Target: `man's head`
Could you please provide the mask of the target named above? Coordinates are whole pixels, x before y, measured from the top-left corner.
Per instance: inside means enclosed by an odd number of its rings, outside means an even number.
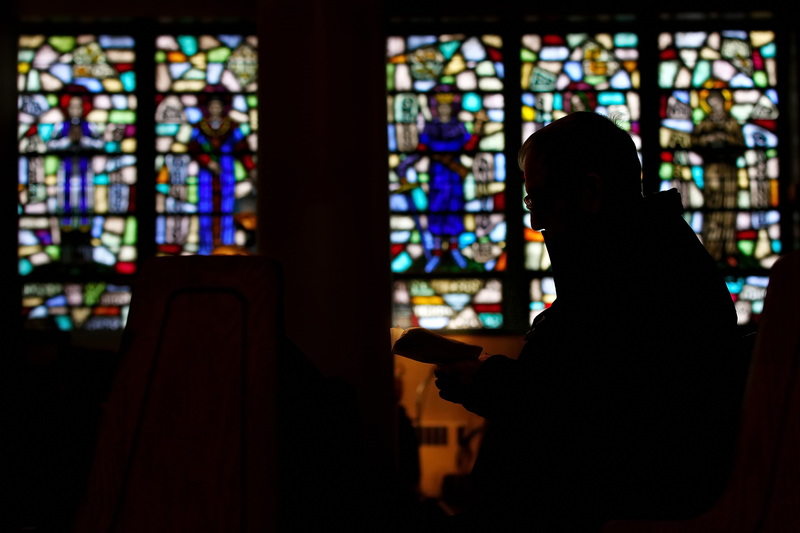
[[[576,226],[626,207],[641,197],[641,167],[636,147],[630,135],[605,116],[590,112],[575,112],[549,124],[533,134],[527,139],[519,153],[519,164],[524,173],[527,204],[531,213],[531,225],[532,229],[561,233],[572,230]]]

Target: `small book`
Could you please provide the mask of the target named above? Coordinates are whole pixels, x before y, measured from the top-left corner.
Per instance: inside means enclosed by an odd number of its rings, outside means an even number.
[[[420,327],[412,327],[406,328],[394,327],[390,329],[392,345],[392,353],[421,362],[439,365],[443,365],[469,359],[478,359],[483,351],[483,347],[452,339],[428,329]]]

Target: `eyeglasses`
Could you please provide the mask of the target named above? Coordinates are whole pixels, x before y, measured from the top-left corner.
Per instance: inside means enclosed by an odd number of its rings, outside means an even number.
[[[533,207],[533,202],[529,195],[526,195],[523,199],[524,204],[527,210],[531,211]]]

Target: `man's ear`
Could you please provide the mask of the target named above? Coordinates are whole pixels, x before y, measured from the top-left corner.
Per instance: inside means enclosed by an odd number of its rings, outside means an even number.
[[[583,177],[580,189],[580,205],[584,212],[591,214],[597,214],[601,211],[605,194],[604,180],[599,174],[593,173],[588,173]]]

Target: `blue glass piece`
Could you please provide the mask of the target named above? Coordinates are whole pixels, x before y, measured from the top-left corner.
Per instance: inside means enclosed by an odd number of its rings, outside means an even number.
[[[198,51],[198,47],[197,40],[194,36],[186,35],[177,36],[177,40],[182,51],[182,52],[188,56],[194,56]]]
[[[730,279],[725,281],[728,291],[732,294],[739,294],[743,287],[743,279]]]
[[[694,125],[691,120],[677,119],[664,119],[662,122],[663,126],[674,130],[679,131],[690,133],[694,130]]]
[[[122,36],[100,35],[98,38],[98,43],[103,49],[112,48],[133,48],[135,44],[135,39],[129,36]]]
[[[62,331],[71,331],[73,328],[73,321],[69,315],[55,315],[53,318],[56,323],[57,327]]]
[[[103,232],[103,228],[105,220],[104,217],[96,216],[93,220],[91,232],[92,237],[98,239],[102,237]]]
[[[52,134],[54,125],[52,124],[38,124],[37,129],[38,133],[42,140],[42,141],[47,142],[50,138]]]
[[[468,263],[465,257],[461,254],[460,250],[451,247],[450,252],[452,257],[461,268],[466,268]]]
[[[424,191],[420,188],[416,188],[412,190],[412,200],[415,207],[417,211],[425,211],[428,207],[428,201],[427,196]]]
[[[481,97],[477,94],[472,92],[468,92],[463,95],[462,102],[462,107],[466,110],[472,112],[476,112],[481,109],[483,105]]]
[[[193,107],[186,107],[184,110],[187,120],[190,124],[194,124],[200,121],[203,117],[203,112],[196,107],[192,106]]]
[[[597,96],[599,105],[607,106],[620,105],[624,105],[626,101],[624,93],[614,92],[600,92]]]
[[[170,73],[171,78],[175,80],[180,79],[182,76],[184,74],[192,68],[191,64],[187,62],[183,63],[171,63],[167,66]]]
[[[419,323],[421,327],[432,330],[445,328],[449,322],[449,317],[418,317]]]
[[[31,273],[33,269],[32,265],[28,259],[23,258],[19,260],[18,267],[18,271],[21,276],[25,276]]]
[[[490,122],[503,122],[505,119],[505,114],[504,109],[489,109],[486,111]]]
[[[400,212],[405,212],[409,210],[409,204],[408,197],[403,194],[391,194],[389,203],[391,211]]]
[[[60,294],[46,300],[45,303],[48,307],[63,307],[67,305],[67,300],[65,294]]]
[[[583,79],[583,68],[580,62],[572,61],[567,61],[564,65],[564,70],[571,80],[575,81],[579,81]]]
[[[621,32],[614,35],[613,42],[614,40],[614,46],[621,48],[634,48],[638,46],[638,35],[634,33],[628,32]]]
[[[408,44],[409,50],[414,50],[420,47],[433,44],[437,42],[437,37],[432,35],[414,35],[408,37]]]
[[[218,40],[224,44],[231,49],[235,49],[243,40],[243,35],[227,34],[218,35]]]
[[[533,93],[526,92],[524,93],[523,93],[521,98],[523,105],[529,106],[530,107],[534,107],[535,103],[535,98],[533,94]]]
[[[464,42],[461,48],[462,54],[467,61],[483,61],[486,57],[486,52],[483,45],[478,38],[473,37]]]
[[[407,243],[410,239],[411,233],[410,231],[392,231],[390,234],[390,242],[397,244]]]
[[[136,88],[136,74],[132,71],[128,71],[120,74],[120,80],[126,92],[133,92]]]
[[[612,88],[621,90],[628,89],[632,89],[632,82],[630,77],[627,71],[619,70],[610,80],[610,84]]]
[[[51,74],[57,78],[61,81],[66,84],[72,82],[72,70],[71,66],[66,64],[60,63],[56,63],[49,69]]]
[[[207,66],[207,82],[214,85],[218,84],[224,71],[224,65],[221,63],[209,63]]]
[[[489,234],[489,238],[494,242],[503,242],[506,237],[506,224],[504,221],[497,224],[492,230]]]
[[[423,92],[427,92],[433,88],[437,84],[437,80],[414,80],[414,87],[416,91]]]
[[[157,123],[155,127],[156,134],[160,136],[173,136],[177,134],[180,128],[180,124]]]
[[[748,36],[747,32],[742,30],[726,30],[721,32],[723,37],[732,39],[743,40],[747,40]]]
[[[98,93],[103,92],[103,87],[102,83],[98,80],[93,78],[76,78],[74,81],[75,84],[86,88],[90,92],[94,93]]]
[[[478,316],[482,324],[487,328],[492,329],[496,329],[502,327],[503,323],[503,318],[501,313],[479,313]]]
[[[569,55],[569,49],[564,46],[546,46],[542,48],[539,56],[540,60],[547,61],[564,61],[568,59]]]
[[[704,167],[697,165],[691,167],[691,172],[692,178],[698,188],[702,190],[704,187]]]
[[[440,256],[434,256],[429,259],[429,260],[425,266],[425,271],[429,273],[433,271],[440,261]]]
[[[747,123],[743,126],[742,131],[745,141],[747,147],[752,148],[766,148],[764,147],[775,148],[778,144],[778,139],[776,135],[766,129],[756,125]]]
[[[459,41],[449,41],[440,44],[439,48],[445,58],[449,60],[458,49],[462,43]]]
[[[495,156],[495,178],[497,181],[504,182],[506,179],[506,159],[504,153],[496,153]]]
[[[494,64],[496,76],[500,79],[504,79],[504,64],[501,62],[495,62]]]
[[[389,123],[387,128],[388,146],[389,151],[392,152],[397,151],[396,133],[396,129],[394,123]]]
[[[472,232],[464,232],[459,235],[459,247],[463,249],[469,246],[476,241],[476,235]]]
[[[729,82],[730,88],[750,88],[755,86],[753,80],[748,76],[742,73],[737,73]]]
[[[46,318],[48,315],[47,307],[43,306],[38,306],[30,310],[28,314],[28,318],[31,319]]]
[[[461,293],[450,293],[448,294],[444,294],[442,297],[447,304],[455,310],[459,311],[466,307],[471,301],[471,296],[467,294]]]
[[[123,110],[128,109],[128,96],[121,94],[115,94],[111,96],[112,105],[114,109],[121,109]]]

